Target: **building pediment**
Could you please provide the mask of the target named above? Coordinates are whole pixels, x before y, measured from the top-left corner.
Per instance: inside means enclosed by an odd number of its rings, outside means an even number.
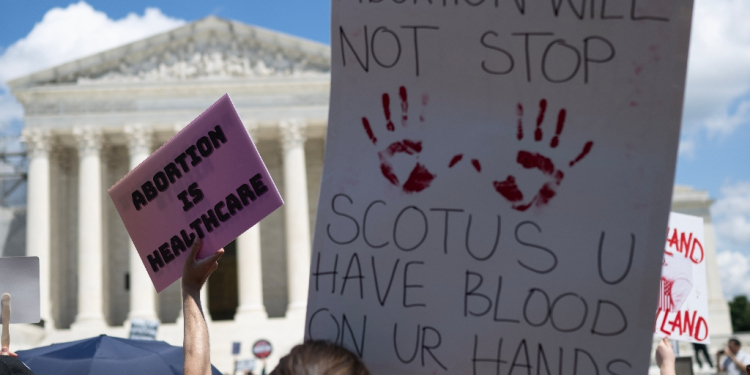
[[[8,84],[15,89],[42,85],[63,83],[88,84],[130,82],[145,82],[202,80],[280,76],[298,76],[328,74],[330,70],[330,46],[252,26],[211,16],[170,31],[13,80]]]

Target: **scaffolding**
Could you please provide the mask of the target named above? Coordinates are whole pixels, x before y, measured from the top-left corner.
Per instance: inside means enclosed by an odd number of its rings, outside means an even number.
[[[21,131],[23,127],[23,122],[19,120],[12,120],[3,122],[0,119],[0,256],[25,256],[27,185],[28,160],[25,147],[21,137]]]

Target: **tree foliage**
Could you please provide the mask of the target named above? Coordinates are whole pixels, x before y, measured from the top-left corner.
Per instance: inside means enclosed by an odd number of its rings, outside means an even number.
[[[750,331],[750,303],[748,300],[747,296],[741,295],[742,296],[737,296],[729,303],[732,326],[734,332],[743,332]]]

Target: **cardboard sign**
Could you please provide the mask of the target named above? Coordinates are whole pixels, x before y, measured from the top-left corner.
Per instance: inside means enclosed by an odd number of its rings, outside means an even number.
[[[657,309],[654,334],[659,337],[667,336],[674,340],[709,344],[710,328],[708,324],[708,296],[706,280],[706,268],[704,244],[704,230],[703,218],[672,212],[670,215],[662,266],[659,301]]]
[[[659,282],[661,253],[668,220],[681,117],[692,6],[691,0],[567,1],[491,1],[487,0],[379,1],[332,1],[332,86],[325,161],[311,265],[305,338],[334,340],[360,355],[374,374],[644,374],[648,370]]]
[[[10,323],[37,323],[41,320],[40,313],[40,284],[39,261],[39,257],[8,257],[6,258],[0,258],[0,294],[9,293],[11,297],[11,316]]]
[[[283,204],[282,200],[265,166],[238,115],[228,95],[224,96],[111,188],[109,193],[141,258],[158,293],[181,277],[184,256],[197,236],[202,239],[202,249],[197,257],[204,258],[214,253]]]
[[[158,330],[160,323],[158,320],[136,319],[131,319],[131,325],[129,335],[129,339],[142,340],[156,340]]]

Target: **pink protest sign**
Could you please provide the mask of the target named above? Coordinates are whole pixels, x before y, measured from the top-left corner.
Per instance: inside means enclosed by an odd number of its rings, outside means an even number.
[[[148,273],[158,293],[180,278],[185,255],[196,238],[201,238],[203,245],[198,257],[203,258],[214,253],[283,204],[281,197],[228,95],[224,96],[111,188],[109,193]]]

